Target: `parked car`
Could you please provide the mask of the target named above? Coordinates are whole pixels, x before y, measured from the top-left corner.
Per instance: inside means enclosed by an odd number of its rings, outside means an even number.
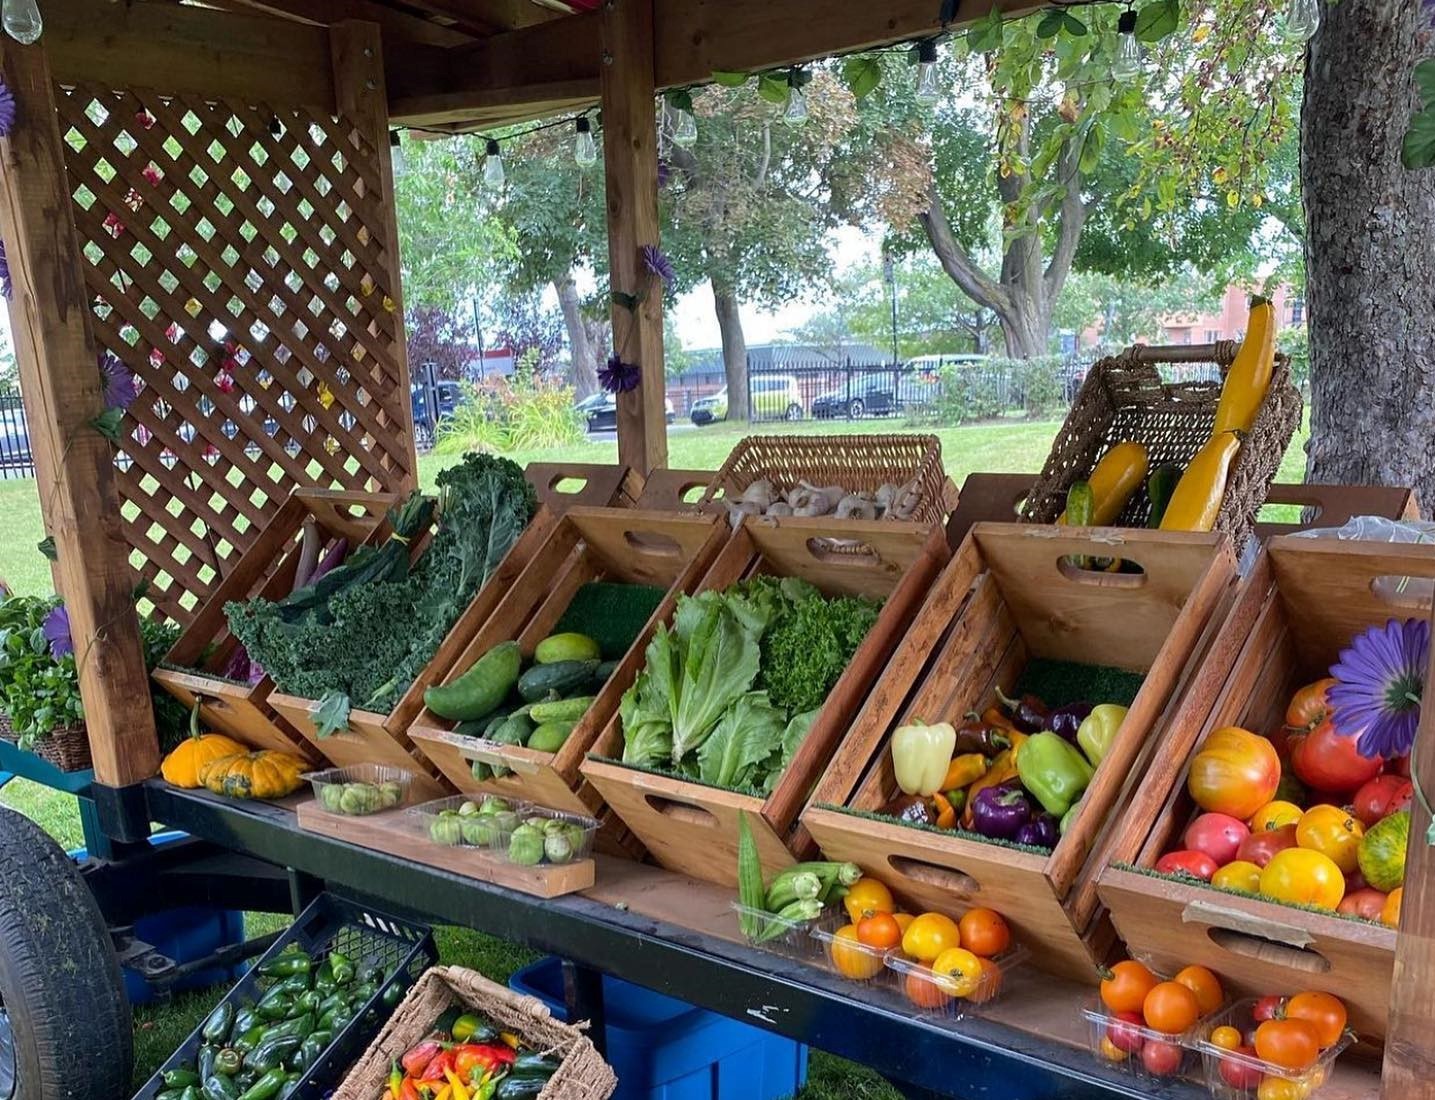
[[[616,396],[606,392],[600,392],[583,399],[575,404],[575,408],[585,417],[588,431],[616,430]],[[670,425],[675,422],[675,413],[671,401],[665,397],[664,402],[666,423]]]
[[[701,426],[718,421],[726,420],[728,411],[727,391],[725,387],[713,394],[699,398],[693,402],[689,412],[690,418],[695,425]]]
[[[773,375],[755,374],[749,378],[750,414],[755,419],[771,419],[780,418],[793,421],[802,419],[804,410],[797,380],[794,375]]]
[[[814,418],[832,418],[845,417],[856,419],[869,415],[878,416],[890,415],[902,411],[903,401],[897,391],[896,378],[891,374],[873,374],[854,377],[849,383],[837,386],[821,394],[812,401],[811,411]]]

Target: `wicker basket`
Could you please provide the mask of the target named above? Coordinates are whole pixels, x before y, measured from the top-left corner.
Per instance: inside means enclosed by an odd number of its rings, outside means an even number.
[[[332,1100],[373,1100],[383,1092],[392,1061],[428,1034],[436,1018],[456,1004],[484,1015],[537,1049],[562,1053],[561,1066],[542,1091],[537,1100],[607,1100],[617,1085],[615,1074],[578,1028],[553,1019],[546,1006],[534,998],[518,995],[471,970],[457,967],[436,967],[427,971],[410,991],[361,1059],[355,1064],[332,1095]]]
[[[1239,348],[1235,341],[1183,346],[1134,346],[1092,365],[1021,512],[1026,522],[1053,523],[1065,508],[1066,494],[1072,483],[1088,475],[1108,448],[1121,441],[1138,441],[1146,447],[1151,469],[1165,462],[1184,467],[1210,438],[1222,383],[1214,381],[1163,383],[1156,364],[1216,364],[1224,375]],[[1289,359],[1278,352],[1269,389],[1250,432],[1233,463],[1215,530],[1230,534],[1238,554],[1251,534],[1289,442],[1300,424],[1303,402],[1290,380]],[[1144,527],[1151,508],[1144,490],[1135,495],[1115,522],[1117,526]]]
[[[47,737],[34,741],[27,750],[51,764],[62,772],[78,772],[90,769],[93,765],[86,725],[82,722],[76,725],[55,728]],[[0,714],[0,739],[18,745],[20,736],[13,728],[8,714]]]
[[[697,506],[706,508],[714,503],[719,492],[728,497],[736,496],[754,482],[765,478],[785,488],[803,481],[819,486],[840,485],[852,492],[874,492],[884,484],[903,485],[915,479],[921,500],[907,521],[940,525],[956,502],[957,490],[942,468],[940,440],[935,435],[905,434],[877,435],[803,435],[749,436],[738,443],[713,479]]]

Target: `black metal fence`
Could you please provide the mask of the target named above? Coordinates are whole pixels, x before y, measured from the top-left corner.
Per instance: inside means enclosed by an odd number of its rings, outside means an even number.
[[[0,395],[0,478],[9,479],[35,477],[35,471],[26,418],[21,399],[18,394]]]

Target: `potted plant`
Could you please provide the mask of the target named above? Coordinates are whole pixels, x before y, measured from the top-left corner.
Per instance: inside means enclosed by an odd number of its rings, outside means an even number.
[[[64,771],[83,770],[91,765],[75,657],[64,606],[57,597],[12,596],[0,602],[0,707],[9,722],[0,725],[0,735],[35,753]]]

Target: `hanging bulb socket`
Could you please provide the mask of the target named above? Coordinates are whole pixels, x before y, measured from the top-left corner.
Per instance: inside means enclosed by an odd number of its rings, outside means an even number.
[[[782,121],[789,126],[797,127],[805,124],[808,118],[807,100],[801,86],[805,83],[800,69],[794,68],[789,71],[788,82],[789,95],[787,103],[782,115]]]
[[[1310,40],[1319,28],[1322,14],[1321,9],[1323,0],[1289,0],[1281,30],[1283,38],[1289,43],[1295,45],[1302,45]]]
[[[935,39],[929,38],[921,41],[918,47],[918,76],[915,91],[916,101],[922,106],[931,107],[939,100],[941,90],[938,83],[937,62],[937,43]]]
[[[1116,56],[1112,63],[1112,74],[1116,79],[1124,81],[1135,78],[1141,72],[1142,58],[1142,51],[1135,34],[1137,15],[1133,9],[1129,8],[1121,13],[1118,22],[1118,46]]]
[[[389,136],[389,142],[391,153],[391,160],[392,170],[397,173],[403,171],[406,166],[406,156],[398,130],[391,130]]]
[[[40,37],[43,30],[43,21],[35,0],[4,0],[0,7],[0,19],[6,33],[23,44],[34,44]]]
[[[575,121],[575,134],[574,155],[575,161],[580,168],[590,168],[596,165],[598,157],[596,145],[592,132],[590,121],[586,115],[580,115]]]
[[[483,174],[484,184],[495,188],[502,187],[505,181],[505,174],[499,142],[495,139],[486,139],[486,153]]]

